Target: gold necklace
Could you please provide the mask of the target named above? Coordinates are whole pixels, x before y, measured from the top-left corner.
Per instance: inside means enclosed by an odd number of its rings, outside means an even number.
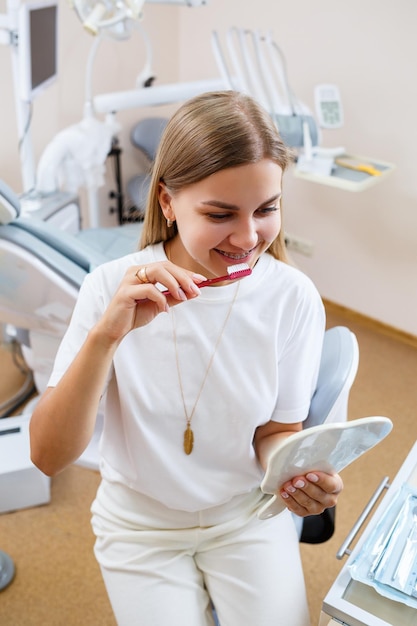
[[[194,444],[194,434],[191,426],[191,422],[194,416],[196,408],[200,398],[210,370],[218,347],[224,331],[230,316],[239,291],[240,282],[239,280],[234,295],[221,329],[216,341],[211,355],[201,384],[195,401],[190,414],[188,413],[186,405],[179,362],[177,340],[177,336],[174,309],[171,309],[171,315],[176,362],[178,378],[186,421],[186,428],[184,432],[183,443],[184,452],[188,455],[192,452]]]

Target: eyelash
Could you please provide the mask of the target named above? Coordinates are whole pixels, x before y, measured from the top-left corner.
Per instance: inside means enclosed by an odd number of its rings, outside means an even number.
[[[230,213],[225,214],[215,213],[213,214],[208,214],[208,217],[211,219],[220,221],[228,218],[234,215],[235,214],[228,214]],[[257,212],[264,214],[267,214],[272,213],[279,210],[281,208],[278,206],[273,206],[265,207],[257,210]]]

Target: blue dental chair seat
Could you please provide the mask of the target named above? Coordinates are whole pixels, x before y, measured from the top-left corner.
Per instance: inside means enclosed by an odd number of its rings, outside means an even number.
[[[356,336],[346,327],[338,326],[329,329],[325,332],[318,379],[315,391],[312,398],[308,416],[304,424],[304,428],[312,427],[325,422],[338,422],[346,419],[348,395],[356,375],[358,366],[359,352]]]
[[[348,402],[349,394],[357,372],[359,360],[359,350],[356,336],[346,327],[338,326],[326,330],[324,337],[322,353],[317,384],[311,402],[308,416],[304,423],[304,428],[316,426],[320,424],[346,421],[348,414]],[[300,518],[294,517],[301,543],[321,543],[329,539],[333,535],[335,520],[335,508],[325,510],[321,515]]]

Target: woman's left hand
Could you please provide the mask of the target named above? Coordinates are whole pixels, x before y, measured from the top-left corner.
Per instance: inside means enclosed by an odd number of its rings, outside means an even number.
[[[326,509],[335,506],[339,494],[343,488],[343,482],[341,478],[337,473],[333,475],[318,471],[308,472],[305,476],[295,477],[283,485],[278,493],[283,499],[287,508],[292,512],[302,517],[320,514]]]

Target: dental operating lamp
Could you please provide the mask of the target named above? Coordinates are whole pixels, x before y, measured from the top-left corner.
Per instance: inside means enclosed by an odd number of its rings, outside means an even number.
[[[98,35],[100,31],[106,30],[116,38],[124,35],[124,31],[131,20],[138,20],[142,18],[142,8],[145,0],[125,0],[124,2],[99,0],[73,0],[72,5],[84,27],[91,35]]]
[[[179,5],[193,7],[199,6],[207,4],[207,0],[125,0],[121,1],[117,0],[72,0],[71,6],[73,7],[84,27],[91,35],[98,35],[101,31],[106,31],[116,38],[124,36],[129,30],[129,22],[133,20],[138,20],[142,19],[142,11],[144,3]]]

